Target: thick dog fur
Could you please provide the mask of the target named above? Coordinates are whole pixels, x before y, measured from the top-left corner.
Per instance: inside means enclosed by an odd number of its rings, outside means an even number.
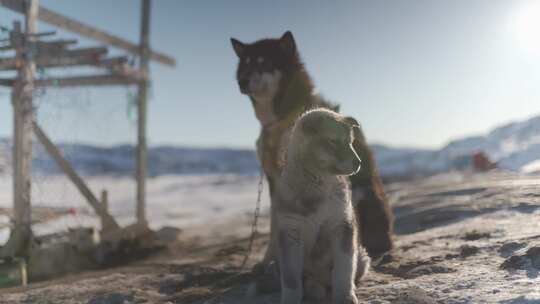
[[[275,188],[275,212],[278,235],[278,258],[281,270],[281,304],[300,304],[303,297],[326,302],[330,299],[330,289],[333,303],[348,304],[358,303],[355,293],[355,282],[365,275],[369,267],[369,258],[358,241],[358,227],[351,199],[350,181],[347,176],[357,173],[360,168],[360,160],[352,145],[355,125],[351,125],[349,120],[328,109],[310,110],[300,117],[293,128],[287,148],[285,165]]]
[[[313,92],[313,84],[301,61],[292,33],[287,31],[280,39],[263,39],[250,44],[243,43],[235,39],[231,39],[233,48],[239,59],[239,63],[236,76],[241,92],[249,96],[262,129],[257,144],[257,152],[270,186],[271,206],[271,239],[263,262],[266,266],[277,257],[277,232],[275,228],[274,211],[274,188],[283,167],[287,140],[294,121],[306,110],[321,107],[338,111],[338,107],[324,100]],[[360,239],[371,257],[377,257],[393,248],[392,238],[393,216],[385,196],[383,186],[370,150],[360,128],[356,128],[356,134],[353,144],[362,161],[362,168],[359,173],[350,177],[353,196],[353,204],[359,221]]]

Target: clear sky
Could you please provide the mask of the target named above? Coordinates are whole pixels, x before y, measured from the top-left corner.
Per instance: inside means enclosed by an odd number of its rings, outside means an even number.
[[[240,94],[234,78],[237,60],[228,40],[232,36],[246,43],[264,37],[280,36],[286,29],[293,32],[308,70],[314,79],[319,92],[328,98],[342,104],[342,111],[359,119],[370,141],[400,146],[439,147],[451,139],[473,134],[480,134],[499,124],[540,114],[540,5],[534,0],[380,1],[312,1],[250,1],[190,1],[160,0],[153,3],[151,41],[154,48],[172,55],[177,59],[178,65],[174,70],[153,62],[152,67],[153,82],[150,105],[148,133],[151,145],[170,144],[202,146],[252,147],[259,131],[248,98]],[[135,129],[127,104],[134,89],[85,89],[63,91],[47,90],[38,99],[38,118],[55,140],[78,141],[106,144],[133,142]],[[138,40],[140,5],[136,0],[41,0],[44,6],[134,41]],[[0,88],[0,136],[10,135],[12,124],[8,90]],[[0,8],[0,25],[9,25],[17,15]],[[46,24],[40,23],[40,29],[51,29]],[[65,37],[73,37],[70,33],[59,32]],[[83,40],[82,45],[92,44]]]

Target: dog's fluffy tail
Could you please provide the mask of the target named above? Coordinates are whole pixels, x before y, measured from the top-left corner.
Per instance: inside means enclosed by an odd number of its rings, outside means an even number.
[[[364,246],[371,257],[375,258],[389,251],[393,248],[392,234],[393,234],[393,215],[387,199],[385,196],[383,183],[378,173],[377,167],[370,148],[367,144],[363,133],[359,125],[354,128],[355,138],[353,144],[354,148],[361,160],[361,167],[360,172],[355,175],[350,176],[351,186],[353,193],[363,193],[359,196],[353,195],[353,204],[357,219],[360,224],[360,235],[361,244]]]

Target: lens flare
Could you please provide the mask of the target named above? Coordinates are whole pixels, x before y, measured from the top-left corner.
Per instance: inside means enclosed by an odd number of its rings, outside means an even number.
[[[540,56],[540,1],[530,1],[530,2],[518,8],[516,13],[511,20],[511,29],[518,47],[526,51]]]

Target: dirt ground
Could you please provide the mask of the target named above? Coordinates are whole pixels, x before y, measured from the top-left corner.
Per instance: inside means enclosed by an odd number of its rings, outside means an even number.
[[[388,184],[387,189],[396,217],[396,250],[375,263],[371,272],[358,288],[357,293],[361,303],[540,303],[540,177],[493,172],[484,174],[448,174],[415,181]],[[253,263],[260,259],[268,238],[268,217],[262,217],[260,224],[261,234],[257,237],[253,254],[245,270],[237,270],[244,255],[250,228],[244,214],[218,225],[210,224],[183,230],[179,240],[164,250],[144,260],[117,268],[86,272],[45,282],[33,283],[27,289],[17,288],[0,290],[0,303],[81,303],[96,304],[161,303],[225,304],[240,303],[279,303],[279,293],[263,295],[253,299],[245,299],[246,286],[256,278],[247,271]]]

